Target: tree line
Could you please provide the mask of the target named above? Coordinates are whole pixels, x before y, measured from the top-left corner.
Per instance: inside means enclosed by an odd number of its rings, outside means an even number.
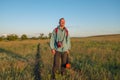
[[[23,34],[20,36],[19,36],[16,34],[10,34],[6,36],[0,36],[0,41],[6,40],[9,41],[22,40],[26,40],[30,39],[34,40],[43,39],[50,39],[51,37],[51,33],[48,34],[48,36],[44,36],[44,33],[39,33],[41,34],[37,37],[33,36],[34,37],[29,37],[25,34]]]

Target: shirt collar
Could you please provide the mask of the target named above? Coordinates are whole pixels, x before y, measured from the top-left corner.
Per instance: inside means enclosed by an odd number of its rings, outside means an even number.
[[[59,28],[57,29],[64,30],[65,28],[65,27],[62,29],[60,28],[60,24],[58,27]]]

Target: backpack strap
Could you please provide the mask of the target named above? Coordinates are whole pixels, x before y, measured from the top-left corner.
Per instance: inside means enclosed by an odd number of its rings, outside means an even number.
[[[64,30],[65,28],[66,36],[68,36],[68,31],[66,27],[65,26]],[[58,28],[59,27],[55,28],[55,32],[57,35],[58,31]]]
[[[56,29],[55,27],[55,32],[57,35],[58,30],[58,26]]]

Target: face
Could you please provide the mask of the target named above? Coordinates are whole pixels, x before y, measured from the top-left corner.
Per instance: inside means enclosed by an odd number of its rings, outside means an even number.
[[[61,19],[59,23],[61,27],[64,27],[65,25],[65,20],[63,19]]]

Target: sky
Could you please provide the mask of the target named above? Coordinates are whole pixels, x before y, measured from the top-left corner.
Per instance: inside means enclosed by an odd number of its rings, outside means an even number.
[[[40,33],[44,33],[46,35],[52,32],[54,28],[58,26],[59,24],[59,19],[63,17],[66,21],[66,25],[64,25],[68,28],[70,36],[73,37],[80,37],[97,35],[114,34],[120,34],[120,0],[0,0],[0,35],[7,34],[16,34],[20,35],[22,34],[26,34],[30,36],[39,35]]]

